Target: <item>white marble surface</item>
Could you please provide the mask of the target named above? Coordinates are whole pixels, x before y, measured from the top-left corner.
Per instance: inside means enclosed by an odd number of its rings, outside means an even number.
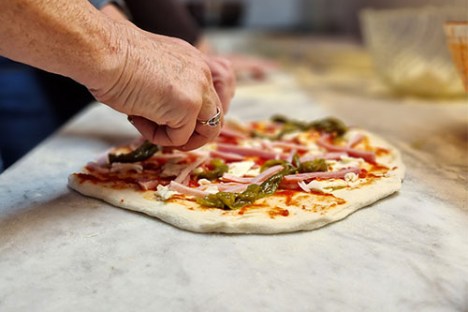
[[[335,115],[352,124],[358,124],[383,135],[402,150],[408,170],[401,192],[360,211],[339,222],[315,231],[278,235],[237,235],[197,234],[183,231],[147,216],[112,207],[100,201],[82,197],[66,187],[67,176],[113,144],[127,140],[135,134],[124,117],[101,105],[93,106],[0,176],[0,311],[468,311],[468,216],[467,164],[468,156],[468,107],[466,102],[441,103],[369,97],[328,89],[319,84],[309,83],[307,92],[301,92],[291,79],[278,77],[273,88],[266,84],[241,87],[232,107],[231,117],[247,119],[265,118],[276,112],[286,113],[291,117],[311,119],[326,115]]]

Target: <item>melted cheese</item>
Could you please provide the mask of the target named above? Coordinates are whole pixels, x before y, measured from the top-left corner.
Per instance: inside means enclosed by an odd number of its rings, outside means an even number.
[[[251,169],[255,164],[255,162],[251,161],[243,161],[239,162],[234,162],[229,164],[228,166],[229,168],[228,173],[239,177],[245,176]]]
[[[170,198],[174,195],[179,193],[175,191],[169,190],[168,186],[158,185],[156,190],[155,193],[156,196],[164,201],[168,200]]]

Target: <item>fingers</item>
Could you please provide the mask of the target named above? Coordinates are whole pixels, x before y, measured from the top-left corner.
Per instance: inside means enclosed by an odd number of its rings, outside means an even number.
[[[132,123],[135,127],[142,135],[146,139],[155,144],[158,144],[164,146],[182,146],[186,144],[190,139],[195,129],[195,121],[188,121],[181,126],[182,127],[174,128],[164,125],[160,125],[150,120],[143,117],[137,116],[131,116]]]
[[[219,133],[221,128],[221,124],[214,128],[206,125],[197,124],[195,132],[192,135],[187,143],[178,149],[185,150],[192,150],[200,147],[213,140]],[[206,129],[210,127],[212,129]]]
[[[176,147],[182,150],[192,150],[198,148],[211,141],[218,136],[222,125],[221,123],[214,127],[208,125],[204,125],[196,121],[195,122],[196,124],[192,127],[190,122],[179,128],[174,128],[164,125],[159,125],[143,117],[137,116],[132,116],[128,118],[134,126],[141,134],[144,138],[155,144],[158,144],[164,146],[171,146]]]
[[[223,112],[227,113],[231,99],[233,98],[235,91],[236,83],[235,74],[230,62],[226,59],[218,57],[212,57],[207,59],[207,64],[209,65],[212,75],[213,85],[215,89],[223,108]]]

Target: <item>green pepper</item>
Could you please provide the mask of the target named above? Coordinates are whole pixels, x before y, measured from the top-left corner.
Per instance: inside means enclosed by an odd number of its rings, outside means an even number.
[[[315,121],[310,124],[310,127],[322,132],[332,133],[338,135],[336,136],[341,136],[347,132],[347,128],[345,124],[341,121],[335,118],[330,117],[328,118],[327,118]]]
[[[222,176],[223,174],[227,172],[229,168],[228,167],[224,162],[223,160],[216,158],[211,160],[210,165],[213,169],[209,170],[205,170],[195,171],[194,174],[200,179],[205,178],[203,179],[214,180]]]
[[[316,160],[308,161],[304,162],[299,165],[298,170],[300,173],[311,172],[324,172],[328,170],[328,168],[325,160],[323,159],[314,159]]]
[[[288,165],[288,162],[284,160],[274,159],[269,159],[271,160],[267,160],[262,166],[261,165],[260,172],[262,172],[269,168],[274,166],[279,165],[285,166]]]
[[[210,194],[202,198],[196,199],[199,204],[207,207],[218,208],[225,210],[232,210],[241,208],[254,202],[259,199],[272,194],[276,191],[283,177],[283,173],[277,173],[259,185],[255,184],[249,185],[246,190],[240,193],[220,192],[214,194]]]
[[[292,161],[292,163],[291,163],[293,167],[298,168],[301,166],[300,158],[298,154],[296,152],[293,156]]]
[[[346,125],[341,121],[335,118],[330,117],[319,120],[314,121],[310,123],[289,119],[287,117],[280,115],[274,115],[271,119],[272,121],[283,124],[281,131],[275,136],[269,139],[277,139],[281,138],[285,134],[290,133],[296,131],[306,131],[312,129],[323,132],[330,133],[334,134],[338,136],[342,136],[347,130]]]
[[[124,154],[108,154],[109,163],[115,163],[113,162],[124,163],[131,163],[136,162],[143,161],[149,158],[155,154],[155,153],[161,149],[160,146],[153,144],[148,141],[144,141],[139,147],[132,151],[128,153]]]

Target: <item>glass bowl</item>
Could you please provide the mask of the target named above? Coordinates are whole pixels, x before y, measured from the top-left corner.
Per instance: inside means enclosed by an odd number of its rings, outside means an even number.
[[[451,7],[430,7],[399,9],[379,10],[366,9],[360,12],[360,18],[364,41],[373,60],[374,66],[378,74],[392,89],[398,93],[429,97],[439,97],[456,96],[464,94],[463,86],[451,58],[444,32],[444,23],[448,21],[466,20],[467,16],[466,8]]]

